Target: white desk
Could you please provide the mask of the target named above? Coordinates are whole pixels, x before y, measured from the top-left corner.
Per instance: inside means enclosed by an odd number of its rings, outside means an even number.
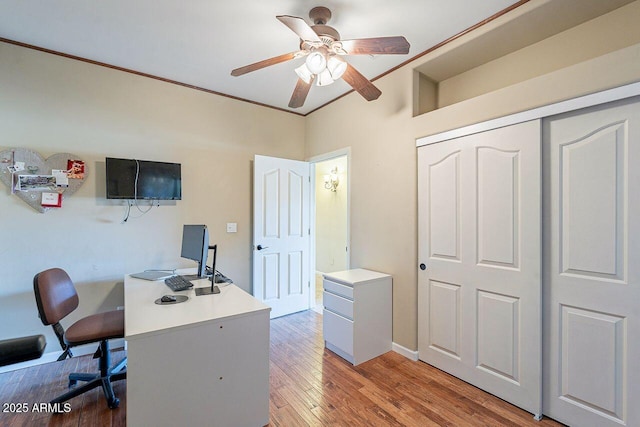
[[[269,307],[234,285],[219,284],[221,294],[197,296],[193,290],[173,292],[161,281],[149,281],[131,278],[128,274],[125,278],[125,338],[127,342],[127,425],[132,427],[145,426],[263,426],[269,423]],[[185,302],[169,305],[158,305],[153,302],[165,294],[185,295],[190,298]],[[210,286],[210,281],[195,281],[195,287]]]

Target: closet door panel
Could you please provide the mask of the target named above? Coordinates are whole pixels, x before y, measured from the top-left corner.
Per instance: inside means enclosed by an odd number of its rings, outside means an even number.
[[[479,147],[476,154],[477,166],[477,184],[478,188],[477,203],[477,226],[478,258],[477,263],[481,265],[517,268],[519,259],[519,211],[519,205],[518,201],[519,189],[518,176],[519,156],[518,152],[503,151],[490,147]]]
[[[418,148],[419,208],[419,257],[425,268],[419,276],[419,358],[536,414],[541,412],[540,225],[540,121],[533,121]]]
[[[429,330],[420,338],[421,346],[439,354],[445,364],[459,361],[461,357],[461,331],[462,311],[461,302],[462,272],[460,268],[450,268],[449,266],[460,266],[462,257],[460,244],[461,228],[461,153],[458,144],[432,146],[428,158],[422,159],[425,164],[419,171],[423,185],[423,196],[419,202],[422,215],[420,234],[425,241],[423,260],[430,273],[423,283],[424,291],[420,294],[422,310],[419,314],[419,322]]]
[[[428,347],[438,351],[459,361],[460,357],[461,327],[460,286],[431,280],[429,284],[429,328],[430,326]]]
[[[624,177],[627,139],[625,137],[625,125],[619,122],[610,124],[593,133],[558,146],[559,166],[558,176],[562,194],[561,199],[560,214],[562,242],[561,271],[564,273],[614,279],[623,279],[623,252],[624,236],[628,231],[623,221],[626,178]]]
[[[429,205],[430,209],[429,220],[430,258],[437,258],[460,261],[460,238],[459,234],[460,222],[460,151],[454,151],[440,161],[429,166]]]
[[[561,354],[560,367],[562,374],[559,382],[562,400],[578,406],[585,405],[595,410],[619,419],[624,419],[624,391],[626,372],[624,361],[626,343],[624,318],[572,307],[561,306]]]
[[[545,161],[548,165],[545,182],[545,216],[549,225],[545,232],[545,300],[544,413],[569,425],[598,426],[640,425],[640,327],[640,175],[640,104],[637,98],[596,107],[546,119],[544,127],[544,143]]]
[[[478,367],[492,374],[517,383],[520,377],[520,363],[519,347],[520,339],[519,335],[520,327],[519,299],[484,291],[478,291]]]

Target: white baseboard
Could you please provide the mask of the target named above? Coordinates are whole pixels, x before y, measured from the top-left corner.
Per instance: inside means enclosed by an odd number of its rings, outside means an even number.
[[[58,351],[53,351],[45,353],[38,359],[27,361],[5,366],[0,368],[0,373],[8,372],[20,369],[57,361],[58,357],[62,354],[62,350]],[[73,347],[72,350],[74,356],[81,356],[90,354],[94,354],[99,344],[97,343],[92,343],[90,344],[86,344],[81,346]],[[110,340],[109,343],[111,349],[120,348],[126,348],[126,344],[125,339],[118,339]],[[55,343],[56,347],[57,343]]]
[[[398,344],[394,342],[392,344],[392,350],[395,352],[400,354],[409,359],[413,361],[418,361],[418,351],[411,350]]]

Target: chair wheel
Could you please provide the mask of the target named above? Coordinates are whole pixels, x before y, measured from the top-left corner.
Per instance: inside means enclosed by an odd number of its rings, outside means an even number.
[[[110,409],[114,409],[118,407],[120,402],[121,401],[117,398],[114,398],[112,401],[108,402],[108,405]]]

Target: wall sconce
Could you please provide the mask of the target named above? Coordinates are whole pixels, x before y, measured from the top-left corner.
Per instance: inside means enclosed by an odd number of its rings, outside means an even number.
[[[338,172],[338,168],[334,167],[331,171],[331,175],[324,175],[324,187],[327,189],[333,191],[331,192],[336,192],[336,189],[339,184]]]

